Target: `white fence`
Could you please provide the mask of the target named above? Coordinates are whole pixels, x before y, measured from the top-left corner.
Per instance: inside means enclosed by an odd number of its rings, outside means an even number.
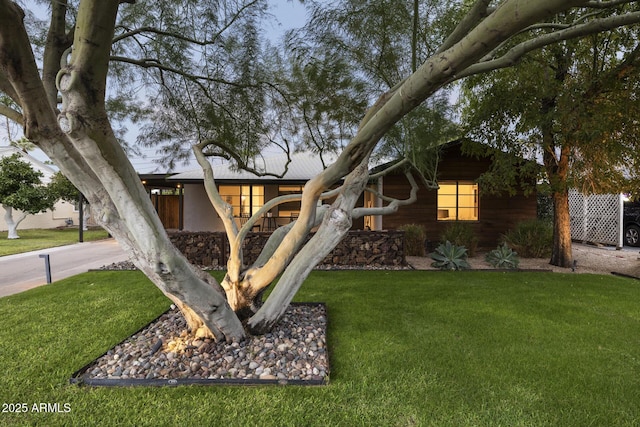
[[[623,242],[623,199],[621,194],[585,195],[573,189],[569,193],[569,205],[571,224],[571,235],[573,240],[611,245],[622,248]]]

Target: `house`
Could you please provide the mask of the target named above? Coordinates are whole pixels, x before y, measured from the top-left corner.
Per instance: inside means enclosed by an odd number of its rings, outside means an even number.
[[[482,248],[495,248],[499,243],[500,237],[521,221],[537,218],[537,197],[535,191],[529,195],[519,192],[513,196],[506,194],[501,195],[487,194],[477,182],[478,178],[491,167],[491,157],[476,157],[465,155],[462,150],[462,143],[457,141],[443,146],[438,163],[437,174],[438,189],[431,189],[421,184],[415,204],[400,207],[397,213],[378,218],[374,228],[396,229],[405,224],[416,224],[424,226],[428,242],[437,242],[445,229],[453,222],[464,222],[470,224],[479,240],[477,245]],[[404,175],[394,174],[381,178],[382,183],[377,185],[384,189],[384,195],[396,198],[408,198],[409,185]]]
[[[394,214],[381,217],[367,217],[354,221],[353,230],[391,230],[410,223],[424,225],[428,240],[437,241],[445,228],[454,221],[468,222],[476,232],[481,247],[495,247],[500,237],[519,222],[536,217],[536,195],[517,194],[513,196],[483,194],[482,189],[476,181],[491,165],[491,158],[478,158],[466,156],[461,152],[461,143],[450,143],[443,149],[438,166],[438,191],[421,185],[416,203],[402,207]],[[235,171],[228,164],[214,165],[214,172],[221,196],[231,205],[239,225],[263,206],[265,202],[277,196],[301,192],[305,182],[323,170],[323,163],[317,155],[310,153],[292,154],[288,169],[282,178],[267,176],[260,177],[245,171]],[[159,208],[168,204],[158,201],[158,197],[172,197],[178,206],[173,208],[173,216],[180,218],[173,224],[179,229],[189,231],[223,231],[222,223],[208,200],[203,183],[203,171],[198,169],[168,176],[163,185],[157,180],[157,187],[149,186],[149,177],[145,180],[162,218],[168,215]],[[274,208],[257,223],[261,231],[270,231],[297,218],[299,211],[299,202],[289,202]],[[404,199],[409,196],[409,185],[404,175],[398,173],[385,176],[369,184],[388,196]],[[286,164],[286,156],[282,155],[264,159],[264,170],[281,174]],[[381,202],[369,192],[362,196],[359,206],[378,206]]]
[[[71,223],[78,225],[79,216],[77,206],[71,203],[61,200],[56,203],[53,210],[48,210],[38,214],[28,216],[19,224],[19,229],[46,229],[66,226]],[[0,158],[13,155],[17,153],[22,156],[22,160],[30,164],[34,170],[42,172],[43,176],[42,180],[43,184],[47,184],[56,172],[55,169],[31,155],[13,146],[4,146],[0,148]],[[0,221],[0,231],[6,231],[7,227],[5,221]],[[18,216],[21,212],[15,211],[14,217]]]
[[[228,164],[213,165],[214,174],[220,195],[233,208],[234,216],[239,225],[261,208],[265,202],[279,196],[300,193],[305,183],[324,169],[323,160],[316,154],[304,152],[291,154],[291,162],[287,165],[287,156],[283,154],[265,158],[264,163],[260,165],[265,171],[275,174],[281,174],[286,168],[286,173],[280,178],[269,175],[259,176],[249,172],[235,170]],[[159,206],[166,204],[165,200],[158,202],[158,198],[174,197],[178,200],[178,219],[175,224],[180,230],[191,231],[224,231],[223,224],[210,203],[203,184],[203,172],[201,168],[172,175],[167,177],[164,189],[160,187],[160,182],[156,181],[156,186],[152,186],[149,177],[140,176],[152,195],[156,194],[154,202]],[[257,224],[259,231],[271,231],[297,218],[300,208],[300,202],[287,202],[271,209]],[[354,222],[354,228],[363,229],[363,219]],[[161,218],[169,216],[158,208]]]

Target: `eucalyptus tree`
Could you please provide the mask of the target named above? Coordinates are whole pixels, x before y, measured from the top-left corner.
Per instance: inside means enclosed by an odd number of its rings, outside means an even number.
[[[181,308],[191,328],[226,340],[243,339],[246,326],[250,332],[262,332],[274,325],[311,269],[326,256],[347,232],[353,218],[365,213],[354,206],[369,180],[369,156],[392,126],[435,94],[440,88],[461,78],[509,64],[528,51],[566,39],[640,21],[638,11],[620,11],[612,6],[622,3],[637,7],[637,1],[549,0],[502,0],[493,8],[488,0],[479,0],[470,5],[454,3],[451,7],[464,9],[466,14],[430,56],[421,59],[414,72],[388,77],[391,84],[363,114],[357,131],[333,163],[304,186],[299,220],[273,234],[257,263],[246,268],[229,268],[236,277],[227,277],[220,285],[211,276],[189,264],[171,244],[149,198],[113,132],[105,106],[110,63],[113,68],[136,66],[148,73],[134,81],[161,84],[169,77],[195,84],[240,86],[235,76],[224,76],[224,63],[213,69],[202,69],[196,65],[207,65],[207,54],[234,41],[225,38],[225,31],[241,20],[241,16],[259,2],[166,2],[169,8],[154,14],[165,2],[82,0],[74,14],[65,0],[51,1],[51,19],[40,73],[24,21],[24,12],[14,1],[0,0],[0,90],[20,106],[11,113],[18,115],[26,136],[48,154],[91,204],[97,221],[118,239],[140,269]],[[204,154],[225,150],[224,132],[236,133],[235,123],[220,117],[221,132],[199,142],[195,150],[205,171],[207,189],[236,247],[250,223],[237,230],[230,220],[231,210],[217,195],[211,167]],[[559,13],[577,10],[591,11],[582,19],[562,28],[550,24],[543,32],[530,28],[533,24],[554,21]],[[261,292],[278,280],[262,307],[253,307]],[[395,201],[366,214],[388,212],[406,201]],[[527,38],[518,46],[502,49],[514,35]],[[329,195],[336,198],[332,204],[319,207],[318,202]],[[313,227],[319,227],[307,245],[302,245]],[[193,101],[215,103],[220,100],[202,98]],[[165,47],[145,42],[151,40],[163,41]],[[236,138],[241,147],[247,138]]]
[[[487,146],[492,146],[542,161],[545,180],[549,185],[554,207],[554,241],[551,264],[564,267],[572,266],[571,238],[568,193],[569,188],[576,188],[585,193],[631,192],[638,188],[640,157],[640,91],[640,47],[636,26],[593,34],[582,39],[552,45],[530,55],[515,67],[470,79],[465,82],[466,118],[470,136],[489,142]],[[506,190],[518,171],[522,172],[534,165],[534,161],[524,168],[517,169],[502,167],[486,178],[495,184],[496,190]],[[562,27],[585,16],[575,12],[561,15],[555,25]],[[620,10],[629,10],[633,5],[622,5]]]

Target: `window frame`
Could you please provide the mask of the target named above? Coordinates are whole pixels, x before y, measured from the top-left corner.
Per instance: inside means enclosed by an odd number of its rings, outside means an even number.
[[[439,222],[457,221],[466,222],[477,222],[480,220],[479,215],[480,207],[479,192],[479,186],[477,182],[469,180],[447,180],[439,182],[439,187],[436,196],[436,220]],[[455,206],[443,205],[440,199],[447,196],[455,198]],[[461,218],[461,209],[472,210],[474,214],[472,219]],[[441,191],[443,186],[455,186],[455,195],[453,192],[442,194]],[[473,191],[472,193],[460,193],[460,186],[470,186]],[[461,200],[467,197],[472,197],[472,205],[468,206],[461,203]],[[446,210],[447,216],[441,214]],[[449,215],[453,209],[454,215]]]

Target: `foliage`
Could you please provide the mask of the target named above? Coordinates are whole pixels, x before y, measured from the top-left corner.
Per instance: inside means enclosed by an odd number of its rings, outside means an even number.
[[[632,280],[606,276],[548,273],[496,274],[492,272],[460,272],[455,275],[432,272],[426,282],[424,272],[345,271],[341,272],[313,272],[299,294],[299,301],[325,301],[329,308],[328,350],[331,354],[332,375],[329,387],[178,387],[80,388],[68,385],[69,376],[163,312],[170,303],[140,272],[90,272],[0,300],[3,383],[0,398],[3,402],[57,402],[71,404],[71,413],[2,413],[2,425],[48,425],[155,426],[174,425],[185,418],[185,407],[192,425],[227,426],[414,425],[448,427],[487,425],[531,426],[632,425],[640,418],[637,396],[636,358],[629,356],[640,353],[638,306],[640,289]]]
[[[50,191],[59,199],[61,199],[71,203],[77,203],[79,196],[79,192],[77,188],[71,183],[71,181],[60,172],[58,172],[53,176],[49,186]]]
[[[21,154],[17,153],[10,156],[3,157],[0,161],[0,204],[31,214],[35,214],[52,208],[57,198],[50,192],[46,186],[42,185],[41,179],[43,176],[42,172],[34,170],[30,164],[21,159]]]
[[[543,220],[535,220],[521,221],[514,229],[508,231],[504,236],[504,242],[517,251],[521,257],[530,258],[542,258],[550,256],[553,244],[553,227],[551,222]]]
[[[380,93],[391,89],[406,76],[414,72],[425,59],[434,54],[456,21],[451,13],[461,13],[463,9],[452,7],[452,3],[435,0],[395,2],[391,8],[387,0],[370,0],[365,9],[358,0],[341,0],[335,3],[319,2],[309,2],[310,19],[307,26],[289,32],[287,43],[300,58],[330,57],[350,68],[353,76],[358,77],[370,97],[377,97]],[[438,151],[433,149],[458,137],[460,130],[451,118],[455,115],[450,95],[452,88],[443,88],[404,117],[387,132],[377,151],[378,157],[391,158],[408,158],[430,184],[436,181],[437,159],[432,155]],[[374,62],[371,55],[377,57]]]
[[[456,221],[447,225],[441,236],[441,242],[449,241],[455,245],[463,246],[468,249],[469,256],[474,256],[478,245],[478,239],[474,230],[471,224],[466,222]]]
[[[519,260],[516,252],[514,251],[505,244],[502,244],[495,249],[487,253],[485,257],[486,261],[495,268],[504,269],[517,269],[519,264]]]
[[[547,191],[543,191],[539,188],[537,195],[537,219],[545,221],[552,221],[554,216],[553,200],[551,196]]]
[[[467,249],[462,246],[453,245],[448,239],[445,243],[440,244],[430,256],[434,261],[431,266],[444,270],[461,270],[470,268],[470,266],[467,262]]]
[[[546,47],[530,54],[513,67],[467,79],[463,84],[463,119],[468,136],[478,141],[487,141],[487,146],[525,158],[543,160],[545,180],[553,199],[555,224],[551,264],[567,267],[571,261],[570,220],[567,205],[567,190],[574,187],[583,193],[620,193],[640,188],[640,122],[634,118],[640,116],[640,48],[636,28],[623,27]],[[492,169],[481,178],[484,188],[511,188],[523,172],[535,173],[536,162],[530,162],[518,167],[501,156],[501,160],[493,164]],[[592,16],[589,10],[576,11],[558,16],[556,25],[565,25]],[[638,6],[625,5],[618,9],[634,8]]]
[[[398,228],[404,232],[404,243],[405,255],[410,256],[425,256],[425,246],[426,234],[424,226],[415,224],[407,224]]]

